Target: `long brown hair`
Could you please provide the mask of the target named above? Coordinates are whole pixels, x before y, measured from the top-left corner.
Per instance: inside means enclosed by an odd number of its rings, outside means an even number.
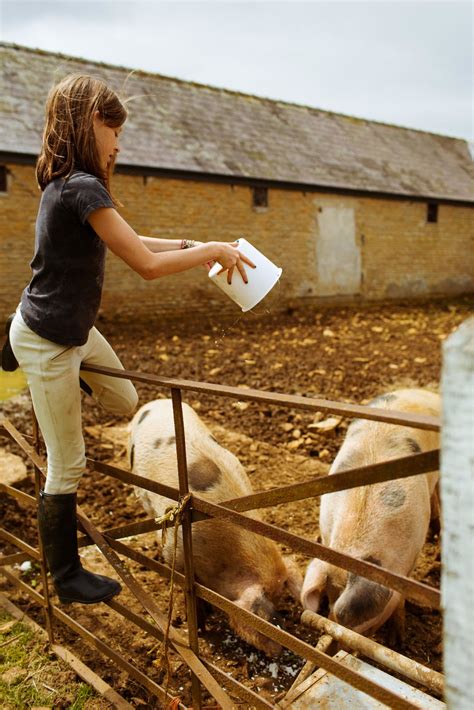
[[[110,194],[110,181],[113,165],[106,171],[101,167],[93,127],[93,116],[97,110],[102,121],[111,128],[117,128],[123,125],[127,116],[127,111],[118,97],[103,81],[87,75],[77,74],[70,74],[50,90],[46,105],[46,120],[43,135],[42,149],[36,164],[36,178],[42,192],[54,178],[70,176],[75,168],[101,178]]]

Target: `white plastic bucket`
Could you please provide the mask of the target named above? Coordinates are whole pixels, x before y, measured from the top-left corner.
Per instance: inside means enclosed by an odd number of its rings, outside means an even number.
[[[247,285],[236,268],[234,271],[231,284],[227,284],[227,272],[217,273],[223,268],[217,261],[208,273],[210,279],[235,302],[239,305],[244,312],[248,311],[258,304],[270,291],[277,282],[283,270],[274,264],[244,238],[239,238],[238,243],[238,250],[247,257],[256,265],[255,269],[245,264],[244,265],[248,279]]]

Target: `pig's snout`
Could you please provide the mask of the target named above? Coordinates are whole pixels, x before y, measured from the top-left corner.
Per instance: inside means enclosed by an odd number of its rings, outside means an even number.
[[[261,618],[274,623],[273,619],[277,613],[275,609],[273,604],[268,600],[268,598],[262,595],[254,600],[250,607],[250,611],[255,614]]]
[[[273,625],[282,628],[284,624],[284,619],[283,615],[279,612],[275,610],[269,620]]]
[[[265,595],[261,587],[256,585],[248,588],[235,603],[245,609],[274,625],[281,626],[283,621],[282,617],[275,609],[274,605]],[[279,655],[282,649],[280,644],[261,633],[236,615],[230,617],[231,625],[234,629],[243,639],[269,656],[273,657]]]
[[[395,599],[392,591],[381,585],[364,578],[350,575],[346,587],[333,606],[331,616],[336,622],[360,633],[364,633],[373,627],[381,625],[383,619],[387,618],[391,612]]]
[[[254,601],[250,609],[256,615],[275,626],[283,627],[283,617],[275,608],[271,601],[265,596],[261,596]],[[273,656],[279,655],[282,650],[280,644],[266,636],[256,631],[254,644],[268,655]]]

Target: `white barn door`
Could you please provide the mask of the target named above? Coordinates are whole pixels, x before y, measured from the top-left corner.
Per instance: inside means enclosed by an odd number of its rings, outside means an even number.
[[[316,288],[317,294],[322,296],[353,295],[360,293],[361,283],[361,257],[360,248],[357,242],[354,208],[339,206],[323,206],[317,213],[317,220],[318,226],[316,243],[317,273],[317,283]]]

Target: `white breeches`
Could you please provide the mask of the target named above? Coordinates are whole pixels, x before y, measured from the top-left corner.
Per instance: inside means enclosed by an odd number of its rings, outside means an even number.
[[[10,340],[13,351],[26,377],[31,394],[34,409],[47,450],[47,476],[45,490],[49,494],[71,493],[75,492],[86,466],[85,447],[82,430],[80,377],[91,388],[93,398],[110,412],[119,415],[132,415],[138,402],[138,396],[134,386],[129,380],[88,372],[80,372],[81,363],[120,369],[124,368],[110,345],[95,327],[91,329],[86,344],[79,346],[64,346],[45,339],[33,332],[25,323],[17,309],[10,331]]]

